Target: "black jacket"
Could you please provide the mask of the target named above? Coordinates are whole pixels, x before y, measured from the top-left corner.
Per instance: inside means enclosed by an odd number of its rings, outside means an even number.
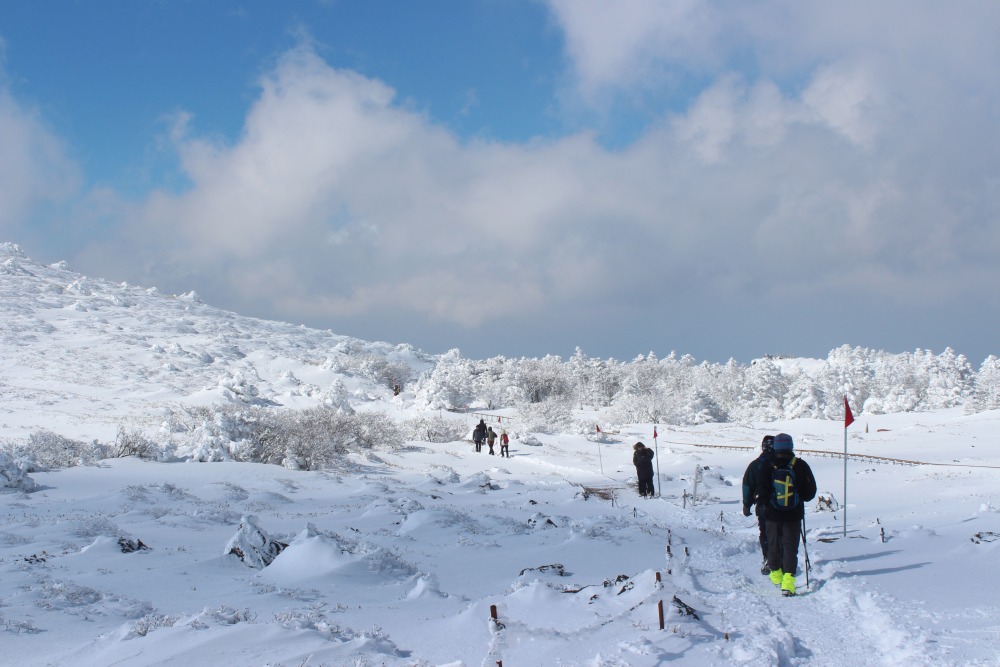
[[[799,506],[793,510],[787,511],[780,510],[771,506],[771,497],[773,488],[771,476],[774,468],[783,464],[789,458],[788,454],[775,453],[760,461],[758,469],[756,488],[756,501],[761,515],[765,520],[774,521],[800,521],[804,516],[804,507],[805,503],[815,498],[817,490],[816,481],[810,468],[806,462],[796,457],[792,467],[795,477],[795,482],[800,500]]]
[[[634,452],[633,458],[633,462],[636,468],[638,479],[653,479],[654,473],[652,461],[654,457],[654,451],[648,448],[644,448]]]
[[[762,512],[762,504],[757,503],[757,493],[759,472],[762,465],[770,456],[770,452],[760,452],[762,453],[747,466],[742,482],[743,506],[749,507],[756,504],[755,513],[759,517]]]

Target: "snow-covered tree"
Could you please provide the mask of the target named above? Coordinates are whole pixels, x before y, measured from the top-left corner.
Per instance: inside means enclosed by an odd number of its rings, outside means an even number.
[[[429,409],[449,409],[463,407],[474,401],[472,363],[462,358],[459,349],[451,349],[441,357],[431,373],[423,376],[417,381],[415,394],[417,403]]]
[[[983,361],[975,378],[974,387],[974,409],[979,410],[991,410],[1000,409],[1000,359],[995,355],[990,355]]]

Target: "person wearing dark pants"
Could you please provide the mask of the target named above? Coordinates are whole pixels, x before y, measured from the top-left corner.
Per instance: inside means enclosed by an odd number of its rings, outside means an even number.
[[[757,504],[763,506],[767,547],[767,564],[770,570],[771,581],[780,587],[783,595],[788,596],[795,595],[795,576],[797,572],[797,556],[805,503],[815,498],[817,488],[815,479],[809,465],[794,455],[792,436],[782,433],[775,436],[772,455],[761,464],[757,480]]]
[[[653,483],[654,473],[652,461],[655,453],[641,442],[637,442],[634,446],[633,462],[636,468],[639,494],[643,497],[648,497],[652,498],[654,495],[654,485]]]
[[[743,505],[743,515],[749,517],[751,513],[750,506],[755,505],[755,512],[758,521],[759,535],[759,543],[762,555],[761,574],[769,574],[770,570],[767,562],[768,540],[766,532],[766,523],[763,517],[763,505],[757,502],[757,480],[760,468],[773,452],[774,435],[765,435],[762,440],[760,455],[747,466],[742,483]]]
[[[482,418],[473,431],[473,439],[475,446],[475,452],[481,452],[482,445],[487,436],[487,426]]]

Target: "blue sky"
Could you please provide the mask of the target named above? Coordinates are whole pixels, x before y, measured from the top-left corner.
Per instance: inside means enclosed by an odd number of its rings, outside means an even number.
[[[467,357],[570,355],[578,345],[589,355],[627,359],[649,351],[745,361],[767,354],[822,356],[842,343],[900,352],[951,347],[977,363],[1000,350],[992,333],[1000,322],[1000,135],[997,131],[1000,7],[992,2],[963,2],[960,12],[935,2],[841,2],[835,6],[785,1],[515,0],[330,2],[223,2],[9,3],[0,14],[0,236],[41,262],[62,260],[83,273],[178,293],[194,290],[207,302],[245,314],[291,321],[369,339],[407,342],[434,353],[458,346]]]

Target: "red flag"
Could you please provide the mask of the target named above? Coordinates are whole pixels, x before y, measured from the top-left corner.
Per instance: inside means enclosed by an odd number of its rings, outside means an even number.
[[[851,425],[854,421],[854,417],[850,408],[846,395],[844,396],[845,416],[845,429]]]
[[[653,436],[654,440],[657,438],[657,430],[655,425],[654,424]]]
[[[601,431],[600,426],[598,425],[596,425],[596,430],[599,434]]]
[[[498,423],[502,423],[502,420],[500,416],[498,416]]]

